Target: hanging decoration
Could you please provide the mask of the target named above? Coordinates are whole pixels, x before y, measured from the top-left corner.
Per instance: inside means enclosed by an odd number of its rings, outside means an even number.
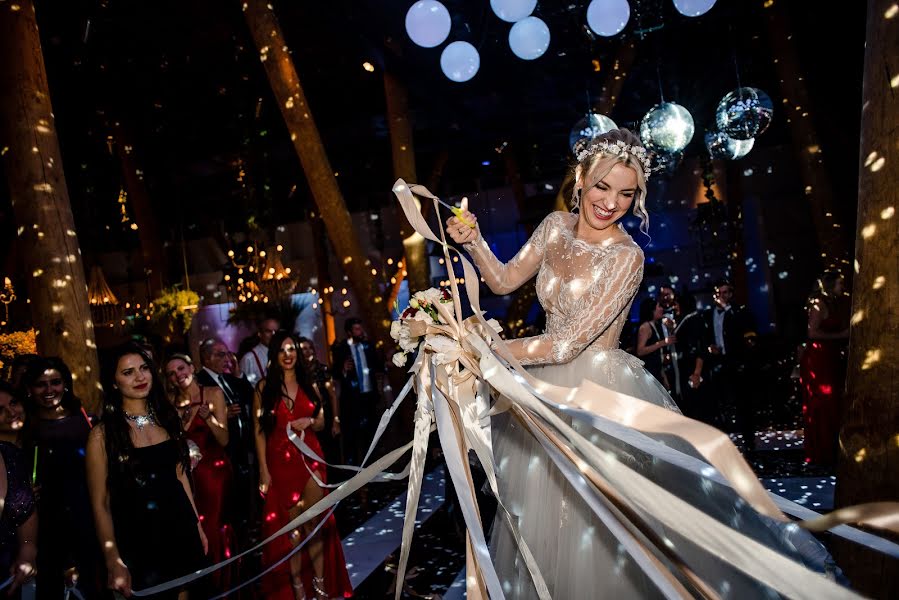
[[[258,243],[250,242],[245,248],[235,252],[233,248],[227,251],[229,262],[223,266],[223,278],[218,284],[224,288],[231,299],[241,303],[266,303],[279,300],[282,296],[286,296],[293,292],[298,282],[297,275],[288,267],[284,266],[280,256],[284,246],[280,244],[266,251]]]
[[[640,138],[650,149],[660,152],[680,152],[687,146],[693,137],[695,128],[693,118],[687,109],[682,106],[672,102],[663,102],[653,107],[643,118],[640,125]]]
[[[721,98],[716,110],[716,121],[719,130],[732,138],[739,140],[748,140],[756,137],[765,131],[771,123],[773,116],[773,104],[769,96],[762,90],[751,87],[740,87]]]
[[[711,9],[715,4],[717,0],[673,0],[674,5],[678,12],[688,17],[695,17],[703,15]]]
[[[102,326],[113,327],[120,319],[120,312],[119,301],[109,286],[100,265],[91,266],[88,288],[88,299],[93,321],[95,327]]]
[[[537,0],[490,0],[490,6],[496,16],[504,21],[511,23],[515,23],[530,16],[537,4]]]
[[[551,37],[549,29],[543,20],[532,16],[515,23],[509,32],[509,44],[512,51],[516,56],[524,60],[534,60],[543,55],[549,47]]]
[[[735,139],[720,131],[710,131],[705,134],[705,143],[711,157],[715,159],[736,160],[744,157],[750,152],[754,145],[754,137],[747,140],[741,140]]]
[[[605,37],[611,37],[620,33],[628,23],[630,16],[630,6],[627,0],[592,0],[588,6],[586,17],[589,28],[598,35]]]
[[[479,69],[480,63],[480,57],[478,51],[472,44],[462,41],[456,41],[446,46],[441,55],[440,61],[441,69],[447,78],[455,82],[465,82],[473,78]]]
[[[605,115],[590,111],[584,117],[575,123],[569,135],[569,145],[573,153],[577,154],[583,149],[582,147],[590,142],[595,137],[618,127],[612,119]]]
[[[421,47],[430,48],[436,47],[445,41],[449,34],[451,26],[451,20],[449,12],[443,4],[436,0],[419,0],[410,7],[406,15],[405,22],[406,31],[413,42]]]
[[[5,327],[8,323],[9,319],[9,305],[17,298],[13,284],[9,277],[4,277],[4,285],[2,290],[0,290],[0,301],[4,306],[4,317],[0,325]]]

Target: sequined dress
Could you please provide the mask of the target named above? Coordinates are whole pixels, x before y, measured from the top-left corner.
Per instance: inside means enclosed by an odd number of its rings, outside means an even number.
[[[33,513],[35,509],[35,503],[32,489],[26,469],[21,450],[14,445],[6,442],[0,442],[0,454],[5,465],[7,482],[7,489],[5,498],[0,499],[3,503],[3,509],[0,513],[0,581],[6,578],[10,567],[15,559],[18,548],[17,535],[18,528],[24,524]]]
[[[509,346],[534,377],[553,384],[574,387],[585,379],[678,412],[668,392],[643,366],[640,360],[619,349],[619,338],[643,274],[643,252],[631,238],[599,246],[576,238],[577,215],[557,212],[546,217],[523,248],[507,264],[497,260],[482,237],[465,246],[492,292],[506,295],[536,275],[538,298],[547,315],[546,331],[541,335],[509,341]],[[538,442],[507,412],[492,419],[492,437],[501,498],[514,517],[538,564],[553,599],[602,598],[654,598],[661,594],[550,460]],[[578,419],[571,426],[589,440],[641,474],[724,522],[740,521],[741,532],[793,556],[799,557],[784,531],[763,520],[730,491],[704,491],[702,478],[674,467]],[[490,548],[506,598],[537,598],[534,585],[507,527],[498,517],[492,528]],[[703,577],[755,596],[761,591],[753,581],[699,552],[694,558]]]

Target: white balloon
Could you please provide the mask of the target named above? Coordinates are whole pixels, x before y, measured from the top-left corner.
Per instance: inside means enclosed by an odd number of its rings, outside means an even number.
[[[509,44],[513,53],[520,58],[526,60],[533,60],[543,55],[549,46],[550,42],[550,31],[546,24],[540,19],[536,17],[528,17],[512,25],[509,35]]]
[[[675,8],[682,14],[689,17],[696,17],[704,14],[710,10],[714,5],[717,0],[673,0]]]
[[[450,14],[444,5],[436,0],[419,0],[410,7],[406,14],[405,25],[407,33],[414,43],[425,48],[429,48],[437,46],[447,39],[450,31],[451,23]]]
[[[512,23],[517,22],[531,15],[537,4],[537,0],[490,0],[491,7],[496,16],[505,21]]]
[[[615,36],[623,30],[630,18],[630,7],[627,0],[592,0],[587,9],[587,21],[591,30],[601,36],[608,37]]]
[[[455,82],[464,82],[472,79],[479,69],[480,61],[479,54],[476,48],[468,42],[460,41],[456,41],[446,46],[441,55],[440,62],[441,68],[446,77]]]

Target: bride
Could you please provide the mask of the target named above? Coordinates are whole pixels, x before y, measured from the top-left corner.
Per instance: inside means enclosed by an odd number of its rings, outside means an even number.
[[[643,275],[643,252],[619,222],[632,209],[645,233],[649,223],[645,205],[649,158],[638,137],[621,128],[596,137],[577,157],[572,213],[555,212],[546,217],[514,258],[504,264],[496,258],[479,232],[475,215],[467,211],[447,221],[447,233],[470,254],[488,287],[496,294],[509,294],[537,274],[537,296],[546,314],[546,331],[541,335],[508,341],[509,350],[538,379],[561,386],[576,387],[585,379],[675,411],[679,410],[661,384],[642,367],[642,362],[618,348],[620,335]],[[500,495],[533,554],[553,599],[658,597],[659,591],[558,469],[553,466],[535,438],[508,412],[493,418],[493,441]],[[676,468],[631,443],[632,439],[602,432],[579,419],[571,425],[595,445],[614,454],[619,461],[740,532],[795,559],[803,560],[785,528],[754,512],[726,486],[712,486],[700,476]],[[537,598],[535,587],[508,526],[499,519],[493,525],[491,552],[505,594],[511,598]],[[677,540],[696,561],[689,564],[723,595],[771,592],[698,547],[689,550],[690,540]],[[800,541],[816,546],[808,535]]]

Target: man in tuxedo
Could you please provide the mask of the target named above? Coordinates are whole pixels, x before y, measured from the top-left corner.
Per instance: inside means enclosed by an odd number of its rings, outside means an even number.
[[[361,319],[353,317],[347,319],[344,325],[347,338],[331,346],[333,375],[340,387],[340,424],[342,433],[344,456],[347,463],[356,465],[360,464],[371,441],[376,428],[377,410],[380,401],[385,372],[384,360],[368,341]]]
[[[252,428],[251,410],[253,397],[253,388],[246,379],[225,372],[225,367],[231,355],[229,348],[221,339],[212,338],[203,341],[199,348],[202,367],[196,375],[197,382],[202,386],[215,386],[222,390],[228,410],[229,443],[227,449],[234,471],[233,513],[232,522],[242,547],[246,547],[250,540],[249,528],[252,524],[255,506],[255,490],[257,489],[255,467],[254,438]]]
[[[752,315],[746,307],[733,305],[734,287],[730,281],[720,280],[714,287],[714,307],[706,312],[707,352],[705,359],[709,381],[709,391],[713,402],[719,403],[719,419],[721,415],[722,401],[736,407],[737,429],[743,436],[746,450],[754,450],[755,432],[752,397],[753,386],[757,385],[752,376],[756,355],[756,333]]]

